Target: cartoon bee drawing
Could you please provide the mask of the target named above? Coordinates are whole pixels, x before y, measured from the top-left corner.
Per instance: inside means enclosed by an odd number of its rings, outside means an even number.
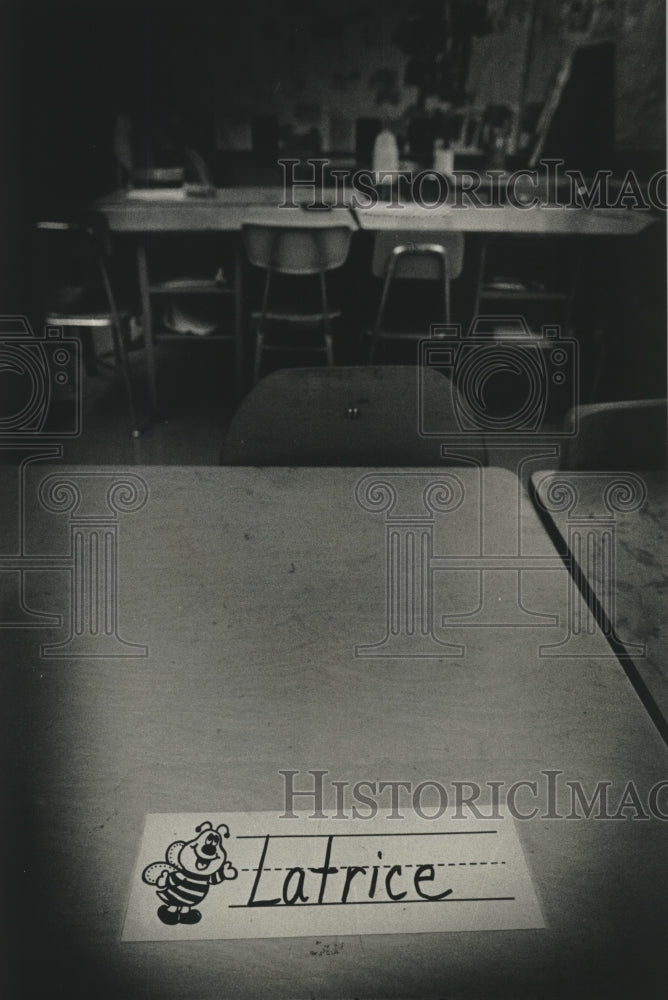
[[[142,879],[147,885],[157,886],[157,897],[163,901],[156,914],[162,922],[169,925],[199,923],[202,913],[195,907],[206,898],[210,886],[237,878],[237,871],[228,860],[222,841],[229,837],[229,828],[224,823],[214,830],[211,823],[206,820],[195,828],[196,836],[190,841],[175,841],[166,850],[166,860],[153,863],[147,866],[142,873]]]

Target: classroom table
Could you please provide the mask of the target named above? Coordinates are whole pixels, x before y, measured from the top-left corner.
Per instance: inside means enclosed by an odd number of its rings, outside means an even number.
[[[573,563],[573,572],[589,609],[589,617],[599,622],[608,635],[612,646],[621,659],[641,699],[663,733],[668,737],[668,635],[666,629],[666,568],[668,561],[668,485],[665,472],[651,471],[632,473],[541,471],[531,475],[532,492],[537,508],[552,530],[560,549]],[[603,558],[603,546],[607,541],[613,547],[610,560]]]
[[[539,203],[532,207],[521,207],[512,204],[478,207],[468,202],[437,204],[431,207],[405,203],[395,207],[387,197],[369,206],[352,209],[361,231],[376,235],[409,233],[412,240],[424,233],[426,242],[438,240],[439,236],[453,232],[465,233],[467,238],[466,256],[475,258],[478,275],[471,316],[464,319],[465,325],[479,315],[524,316],[532,327],[558,324],[566,329],[573,326],[573,305],[580,289],[585,288],[592,303],[579,323],[584,330],[593,331],[605,313],[598,288],[603,281],[608,290],[610,261],[604,248],[612,241],[629,240],[656,223],[657,216],[649,211],[605,208],[599,209],[567,208],[557,204]],[[515,244],[529,243],[529,248],[539,241],[554,241],[559,253],[546,270],[545,260],[536,251],[537,269],[531,279],[532,267],[525,257],[520,268],[514,261]],[[495,247],[495,272],[486,262]],[[602,358],[600,354],[593,378],[597,380]],[[566,270],[559,262],[562,258],[568,264]]]
[[[122,233],[207,232],[238,232],[245,221],[262,221],[271,224],[286,224],[315,226],[332,224],[334,218],[337,223],[354,229],[358,227],[345,205],[327,210],[310,210],[305,207],[312,202],[313,194],[307,189],[297,189],[289,198],[300,207],[295,208],[290,204],[283,207],[285,200],[283,189],[277,186],[240,186],[231,188],[217,188],[206,194],[190,194],[185,187],[169,189],[149,188],[114,192],[96,201],[92,207],[106,216],[111,231]],[[329,188],[323,188],[323,202],[334,202],[335,192]]]
[[[354,201],[352,192],[340,193],[329,187],[293,187],[289,199],[300,207],[282,207],[287,196],[279,186],[240,186],[192,193],[185,187],[170,189],[133,189],[110,194],[98,200],[92,207],[104,215],[112,232],[132,236],[136,241],[137,269],[147,356],[148,399],[153,412],[158,409],[155,374],[154,337],[146,240],[153,234],[180,233],[205,233],[238,234],[244,222],[308,226],[344,225],[367,232],[398,231],[422,231],[433,233],[456,231],[493,237],[631,237],[653,223],[652,213],[617,209],[569,209],[553,205],[538,205],[529,209],[508,205],[480,208],[464,203],[464,207],[448,204],[432,207],[422,207],[408,203],[393,208],[381,190],[374,205],[359,208],[360,196]],[[243,254],[237,240],[235,264],[235,344],[238,387],[243,381]],[[329,210],[307,209],[315,197],[317,203],[337,205]]]
[[[566,208],[558,205],[548,204],[522,208],[512,205],[480,207],[466,203],[462,205],[444,204],[431,207],[408,204],[395,207],[388,200],[380,201],[367,207],[355,207],[353,211],[361,230],[373,232],[412,230],[434,233],[454,231],[468,233],[496,234],[500,236],[563,236],[576,237],[634,236],[656,221],[652,213],[618,209],[594,209]]]
[[[158,397],[155,374],[155,343],[147,242],[151,236],[177,233],[190,234],[218,233],[228,236],[238,236],[244,223],[253,223],[315,227],[343,225],[354,231],[358,226],[346,207],[326,211],[280,206],[285,199],[280,187],[238,187],[191,194],[186,187],[170,189],[158,188],[135,189],[113,193],[97,201],[92,207],[104,215],[112,232],[135,238],[138,281],[142,312],[142,320],[147,356],[147,376],[149,401],[152,412],[158,411]],[[239,396],[242,392],[244,343],[243,328],[243,252],[238,238],[235,242],[234,279],[236,380]],[[301,206],[310,200],[310,195],[302,190],[295,193],[294,201]]]
[[[78,983],[99,998],[327,997],[588,998],[659,997],[666,964],[663,948],[666,911],[665,823],[652,815],[642,821],[550,818],[544,811],[542,770],[592,789],[607,780],[615,809],[629,781],[643,798],[665,775],[665,747],[602,634],[592,633],[585,660],[540,655],[564,635],[569,576],[516,477],[505,470],[468,468],[419,470],[198,468],[75,469],[34,463],[24,466],[21,519],[16,481],[4,476],[5,552],[11,550],[10,514],[26,526],[20,553],[3,564],[8,579],[24,564],[23,609],[63,616],[3,634],[3,730],[17,802],[4,821],[17,827],[4,871],[20,898],[11,921],[25,955],[23,996],[38,997]],[[539,798],[521,799],[523,809],[541,800],[540,816],[514,823],[547,926],[513,930],[401,933],[403,907],[385,907],[390,934],[356,934],[356,923],[327,941],[312,935],[233,940],[121,941],[121,931],[146,815],[168,813],[283,812],[282,768],[298,769],[302,785],[309,769],[322,768],[338,781],[399,779],[480,782],[540,781]],[[418,578],[433,565],[430,593],[416,591],[408,577],[393,575],[394,560],[411,552]],[[406,599],[397,619],[385,588],[397,584]],[[489,599],[478,601],[484,576]]]
[[[284,207],[285,195],[281,187],[245,187],[214,189],[210,197],[190,196],[184,188],[168,189],[143,189],[115,192],[98,200],[93,207],[104,214],[112,231],[138,233],[176,231],[237,231],[249,216],[277,224],[302,224],[315,225],[330,224],[334,216],[340,225],[348,210],[353,218],[348,224],[366,231],[413,229],[509,234],[591,236],[633,236],[657,220],[653,213],[619,209],[579,209],[547,204],[524,208],[511,205],[480,207],[466,203],[462,205],[443,204],[430,207],[405,202],[397,208],[381,192],[376,202],[366,207],[350,193],[344,197],[330,188],[316,189],[318,202],[337,206],[327,211],[306,209],[315,195],[309,189],[296,187],[289,196],[300,208]]]

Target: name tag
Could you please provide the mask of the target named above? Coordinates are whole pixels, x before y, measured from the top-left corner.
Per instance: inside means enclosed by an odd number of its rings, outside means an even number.
[[[447,813],[432,821],[407,812],[400,820],[316,820],[306,811],[290,820],[273,813],[148,814],[132,884],[122,940],[127,941],[359,935],[535,928],[545,926],[513,820],[452,819]]]

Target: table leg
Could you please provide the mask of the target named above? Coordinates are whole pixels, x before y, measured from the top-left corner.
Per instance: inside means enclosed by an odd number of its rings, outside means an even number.
[[[237,244],[235,255],[235,356],[236,391],[239,402],[243,396],[244,368],[244,360],[243,353],[244,341],[243,318],[243,263],[244,257],[241,246]]]
[[[153,415],[157,413],[158,406],[155,359],[155,348],[153,336],[152,313],[149,284],[146,245],[144,238],[139,238],[137,245],[137,256],[138,278],[142,312],[142,321],[146,354],[147,387],[148,391],[150,413]]]

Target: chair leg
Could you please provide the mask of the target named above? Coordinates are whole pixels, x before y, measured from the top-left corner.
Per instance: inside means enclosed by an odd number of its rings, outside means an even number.
[[[264,346],[264,325],[266,321],[266,315],[268,307],[272,275],[272,271],[268,269],[266,274],[263,292],[260,316],[257,322],[256,333],[256,348],[255,353],[253,382],[254,386],[258,382],[261,368],[261,359]]]
[[[260,328],[257,329],[256,336],[253,384],[255,385],[259,380],[261,366],[262,354],[264,346],[264,334]]]
[[[243,398],[244,370],[244,345],[243,296],[243,275],[242,271],[243,261],[241,249],[237,247],[235,257],[234,293],[235,297],[234,309],[235,323],[235,377],[237,397],[238,402]]]
[[[320,280],[321,306],[323,313],[323,319],[325,348],[328,366],[334,366],[333,350],[333,346],[326,285],[325,273],[321,270],[319,276]]]
[[[330,367],[334,365],[333,349],[333,345],[332,336],[330,332],[325,332],[324,337],[325,341],[326,349],[327,362]]]
[[[140,437],[141,431],[137,415],[132,384],[126,341],[119,318],[116,316],[112,319],[111,328],[115,351],[119,367],[121,372],[128,403],[132,428],[131,433],[133,437]]]
[[[384,278],[382,291],[375,323],[371,336],[367,362],[369,365],[373,361],[380,337],[381,330],[383,329],[383,322],[388,301],[390,287],[393,280],[396,268],[396,257],[390,256],[386,269]]]
[[[82,357],[85,371],[88,376],[97,376],[99,373],[97,356],[93,340],[93,334],[91,328],[81,328],[80,333],[80,337],[82,348]]]
[[[486,270],[486,264],[488,244],[485,241],[480,249],[480,254],[478,266],[478,273],[477,284],[475,294],[473,313],[474,319],[480,315],[482,290],[485,282]]]
[[[111,330],[117,362],[121,372],[127,397],[132,427],[131,432],[133,437],[139,437],[141,432],[137,416],[128,357],[126,340],[124,334],[120,317],[104,260],[100,257],[100,269],[110,308],[111,318]]]
[[[138,282],[140,291],[144,340],[146,360],[146,370],[148,397],[151,416],[158,414],[158,400],[155,349],[153,334],[152,309],[149,281],[146,242],[141,238],[137,244],[136,250],[138,273]]]

